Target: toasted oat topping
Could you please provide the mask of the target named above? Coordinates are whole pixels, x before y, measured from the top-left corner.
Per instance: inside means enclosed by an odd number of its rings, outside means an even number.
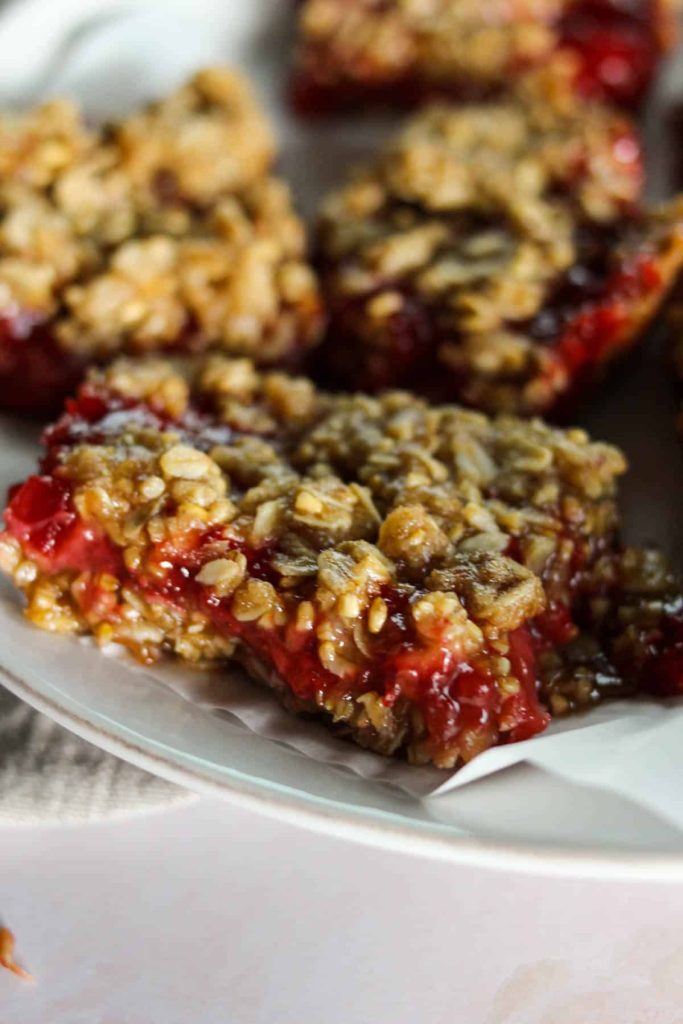
[[[93,149],[95,136],[87,130],[77,106],[68,100],[52,100],[24,114],[4,113],[0,117],[0,175],[4,183],[10,181],[38,189],[48,189],[63,172]]]
[[[208,207],[225,195],[239,190],[259,179],[271,167],[275,154],[275,143],[269,123],[257,103],[250,87],[239,73],[211,67],[197,73],[193,79],[166,99],[122,121],[112,132],[122,155],[122,166],[134,190],[140,190],[149,205],[156,206],[158,190],[172,192],[187,203]]]
[[[600,104],[586,104],[577,98],[561,75],[541,72],[521,78],[510,98],[491,105],[471,104],[460,108],[436,107],[414,118],[387,149],[381,161],[387,189],[400,200],[419,203],[429,210],[450,212],[473,207],[485,211],[488,205],[523,224],[528,234],[538,234],[545,219],[554,222],[551,194],[565,188],[586,216],[598,220],[614,218],[639,199],[642,186],[639,149],[630,119]],[[542,205],[533,210],[534,200]]]
[[[331,363],[337,365],[347,337],[358,347],[354,358],[360,367],[391,362],[392,336],[418,312],[427,319],[426,328],[434,343],[427,341],[417,374],[431,362],[459,385],[454,392],[477,406],[529,413],[546,407],[568,387],[568,370],[553,350],[569,314],[578,315],[583,282],[596,302],[622,267],[627,269],[645,255],[657,260],[676,249],[674,264],[680,263],[681,221],[680,203],[647,219],[639,209],[641,178],[639,147],[629,121],[604,107],[582,103],[557,76],[542,74],[527,77],[509,98],[498,103],[431,108],[414,117],[377,158],[323,205],[319,228],[319,251],[332,312]],[[573,310],[557,310],[559,284],[573,290]]]
[[[499,82],[506,72],[540,59],[551,52],[556,42],[553,24],[567,3],[561,0],[487,0],[483,17],[481,0],[406,0],[388,4],[373,0],[305,0],[301,10],[302,64],[313,63],[319,71],[334,80],[335,75],[372,82],[414,74],[436,81],[462,79],[466,84]]]
[[[55,335],[63,348],[88,356],[101,356],[120,349],[145,350],[187,344],[218,347],[232,353],[248,353],[269,363],[306,348],[315,338],[320,315],[315,278],[305,260],[305,233],[285,184],[267,175],[275,154],[272,133],[250,89],[237,73],[208,68],[163,101],[99,132],[87,132],[78,111],[68,103],[51,103],[29,113],[0,119],[0,300],[10,316],[18,310],[40,318],[55,318]]]
[[[434,293],[454,286],[473,285],[493,275],[533,282],[564,270],[576,256],[572,230],[579,215],[598,221],[609,221],[626,213],[639,198],[642,186],[639,148],[629,120],[599,105],[585,105],[554,75],[537,74],[524,80],[509,99],[496,103],[432,108],[412,118],[371,167],[358,173],[346,188],[331,196],[323,208],[321,233],[325,256],[346,261],[360,249],[363,264],[347,266],[347,290],[362,289],[362,273],[393,276],[420,272],[419,284]],[[394,310],[375,308],[378,317]],[[450,240],[455,251],[443,251]]]

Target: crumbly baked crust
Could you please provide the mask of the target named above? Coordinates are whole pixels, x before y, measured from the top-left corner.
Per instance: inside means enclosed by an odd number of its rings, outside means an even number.
[[[587,707],[605,694],[680,689],[683,673],[676,644],[683,637],[680,598],[660,559],[643,551],[622,551],[617,542],[616,480],[626,467],[619,450],[590,440],[582,430],[564,431],[509,417],[493,419],[452,406],[431,406],[401,391],[376,397],[321,394],[308,380],[257,372],[251,362],[215,356],[180,366],[157,360],[122,361],[92,375],[60,421],[47,432],[42,473],[13,490],[0,540],[0,563],[27,597],[29,619],[48,631],[92,633],[100,643],[122,643],[145,661],[169,650],[194,663],[239,657],[295,710],[315,713],[372,749],[450,768],[493,744],[527,738],[545,727],[549,715]]]
[[[531,413],[550,409],[595,375],[612,355],[622,351],[639,336],[683,262],[683,209],[679,201],[647,213],[639,206],[642,183],[640,145],[629,120],[607,108],[579,100],[556,75],[544,73],[528,77],[508,99],[497,103],[432,108],[414,117],[377,159],[323,205],[318,232],[319,259],[331,313],[331,331],[321,359],[330,380],[369,390],[390,386],[412,386],[488,409]]]
[[[223,69],[207,69],[162,101],[98,132],[87,129],[78,110],[69,102],[52,102],[22,115],[0,117],[0,311],[0,397],[10,402],[34,347],[58,375],[61,367],[109,357],[112,353],[214,347],[232,354],[246,354],[262,363],[296,362],[316,339],[320,324],[320,304],[314,275],[306,260],[306,238],[285,184],[269,175],[275,151],[271,130],[249,87],[239,75]]]
[[[361,107],[374,100],[391,105],[408,105],[445,94],[461,99],[497,93],[508,87],[510,79],[529,68],[553,61],[570,69],[575,85],[585,95],[631,103],[639,101],[650,83],[663,50],[671,43],[675,18],[670,0],[638,0],[627,7],[608,0],[486,0],[401,0],[389,3],[378,0],[305,0],[300,4],[299,25],[300,39],[293,90],[296,106],[305,114]]]

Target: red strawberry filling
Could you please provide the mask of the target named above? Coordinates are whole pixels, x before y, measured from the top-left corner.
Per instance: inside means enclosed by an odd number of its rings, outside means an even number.
[[[580,59],[576,82],[579,90],[586,97],[606,99],[628,106],[636,105],[641,100],[651,84],[661,58],[662,46],[657,15],[650,0],[638,0],[624,3],[617,0],[580,0],[571,5],[560,25],[561,45],[574,53]]]
[[[0,408],[24,414],[49,413],[60,409],[66,394],[77,386],[83,375],[85,367],[83,362],[59,347],[51,332],[50,325],[27,314],[19,314],[0,316]]]
[[[42,572],[53,574],[63,571],[118,573],[121,564],[120,555],[97,524],[84,522],[74,507],[69,485],[52,476],[32,476],[23,484],[13,489],[10,502],[5,512],[5,522],[9,533],[19,541],[26,556],[36,562]]]

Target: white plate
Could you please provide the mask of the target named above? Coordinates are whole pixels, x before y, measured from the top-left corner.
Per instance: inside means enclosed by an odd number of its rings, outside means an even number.
[[[551,873],[668,879],[683,878],[683,833],[623,798],[564,782],[525,764],[434,800],[420,802],[320,763],[253,733],[235,721],[208,714],[159,683],[79,641],[50,637],[22,621],[16,596],[5,583],[0,588],[0,679],[16,694],[78,734],[144,768],[202,792],[216,793],[251,807],[339,835],[395,849],[457,861]],[[26,99],[44,91],[78,93],[94,116],[102,116],[168,88],[198,64],[222,58],[242,65],[257,82],[281,130],[284,169],[294,184],[302,205],[310,211],[318,195],[342,174],[345,166],[376,142],[382,128],[320,127],[313,132],[290,122],[279,103],[288,4],[283,0],[172,0],[151,4],[101,3],[96,0],[52,0],[47,13],[42,0],[25,0],[0,18],[0,95]],[[674,402],[657,359],[640,357],[590,409],[584,421],[595,433],[626,447],[634,467],[624,492],[628,532],[634,540],[657,540],[681,563],[680,509],[683,503],[683,467],[673,428]],[[35,439],[25,424],[0,419],[0,488],[26,475],[34,466]],[[92,21],[72,32],[84,10]],[[112,9],[119,19],[101,18]]]

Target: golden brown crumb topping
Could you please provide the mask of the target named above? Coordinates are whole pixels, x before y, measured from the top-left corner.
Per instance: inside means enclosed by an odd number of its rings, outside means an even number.
[[[625,470],[624,457],[611,445],[591,441],[582,429],[556,429],[537,420],[525,421],[510,417],[492,418],[453,406],[434,406],[402,391],[375,398],[363,395],[332,395],[317,391],[311,381],[275,372],[259,373],[251,362],[215,356],[188,363],[151,360],[140,362],[124,359],[90,375],[90,382],[115,394],[146,401],[180,423],[194,405],[212,409],[211,425],[236,430],[235,443],[220,444],[195,457],[214,475],[213,462],[240,480],[265,482],[298,474],[314,481],[357,482],[367,489],[383,517],[410,498],[424,508],[433,508],[437,519],[448,519],[463,500],[467,506],[462,533],[495,532],[492,518],[479,506],[484,500],[504,516],[503,503],[524,506],[519,515],[561,514],[575,519],[578,503],[589,503],[613,497],[615,478]],[[259,458],[243,457],[245,447],[260,452]],[[378,530],[380,521],[367,505],[368,514]],[[322,523],[329,516],[313,501]],[[401,548],[400,557],[409,560],[408,549]],[[484,497],[494,486],[496,497]],[[169,441],[161,434],[162,447]],[[451,540],[457,537],[449,526]]]
[[[144,195],[151,206],[156,206],[160,175],[164,176],[160,187],[173,191],[188,202],[205,207],[259,179],[271,167],[275,154],[275,144],[270,126],[246,81],[238,73],[212,68],[201,71],[188,83],[164,100],[122,121],[115,129],[115,140],[122,153],[122,166],[133,187]]]
[[[529,235],[536,234],[547,219],[552,226],[557,218],[550,194],[564,186],[583,214],[598,221],[614,218],[639,199],[642,187],[637,144],[630,119],[601,104],[587,104],[578,98],[564,77],[554,72],[528,75],[517,81],[513,96],[495,104],[432,108],[413,118],[383,154],[380,167],[390,193],[407,202],[418,202],[428,210],[449,212],[473,207],[485,211],[488,207],[523,225]]]
[[[239,75],[223,69],[207,69],[163,101],[99,132],[87,131],[76,108],[66,103],[50,103],[22,116],[4,116],[0,121],[0,302],[10,313],[18,308],[36,317],[56,317],[55,333],[63,347],[95,356],[122,348],[134,350],[167,347],[191,337],[194,344],[209,345],[271,361],[309,343],[316,335],[319,307],[315,279],[305,260],[305,233],[285,184],[267,175],[275,154],[272,133],[251,91]]]
[[[575,258],[573,231],[578,214],[599,221],[613,221],[639,200],[642,184],[638,149],[629,120],[600,105],[586,105],[555,75],[538,74],[521,81],[512,97],[498,103],[431,108],[415,116],[368,169],[358,173],[346,188],[332,196],[323,208],[321,229],[325,255],[342,260],[360,249],[366,274],[395,276],[419,272],[418,285],[437,292],[454,285],[477,285],[493,271],[502,279],[533,282],[564,270]],[[349,268],[348,290],[362,290],[359,271]],[[442,249],[450,238],[457,247],[447,262]],[[462,220],[463,213],[477,216],[472,224]]]

